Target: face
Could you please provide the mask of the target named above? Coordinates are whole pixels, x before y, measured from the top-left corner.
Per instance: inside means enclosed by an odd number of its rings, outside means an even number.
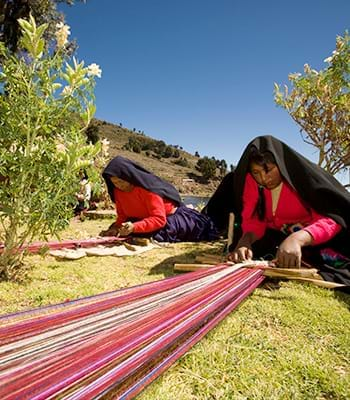
[[[282,182],[282,178],[279,169],[277,165],[273,163],[267,163],[266,166],[267,167],[265,170],[265,166],[257,164],[252,162],[250,166],[250,171],[253,177],[258,184],[270,190],[275,188]]]
[[[114,176],[113,175],[110,179],[114,186],[118,189],[125,192],[131,192],[134,187],[134,185],[124,180]]]

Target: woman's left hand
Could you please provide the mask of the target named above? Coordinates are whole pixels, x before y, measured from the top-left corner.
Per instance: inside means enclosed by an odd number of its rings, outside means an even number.
[[[280,245],[277,252],[277,261],[279,266],[287,268],[291,268],[295,267],[300,268],[301,264],[302,252],[302,247],[312,244],[312,237],[306,230],[301,230],[288,236]]]
[[[128,221],[129,222],[122,223],[119,229],[119,234],[122,236],[127,236],[133,232],[134,228],[134,224],[132,222]]]
[[[291,268],[295,267],[299,268],[301,265],[301,254],[302,256],[301,246],[298,241],[291,236],[289,236],[283,241],[279,247],[276,255],[278,264],[280,267]]]

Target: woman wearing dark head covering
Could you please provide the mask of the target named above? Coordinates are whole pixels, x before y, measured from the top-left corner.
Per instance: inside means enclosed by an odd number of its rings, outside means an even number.
[[[151,236],[158,241],[163,242],[196,241],[217,239],[217,232],[210,218],[198,212],[183,205],[179,194],[174,186],[148,171],[138,164],[124,157],[118,156],[111,160],[103,172],[103,176],[107,185],[109,194],[116,207],[117,221],[106,231],[100,233],[104,236],[113,236],[117,234],[124,236],[132,234],[147,236]]]
[[[350,259],[350,195],[334,177],[315,164],[311,162],[279,140],[271,136],[260,136],[251,141],[246,148],[234,172],[229,179],[231,185],[227,185],[209,201],[207,213],[214,218],[218,211],[216,205],[223,201],[225,194],[232,199],[231,209],[241,220],[239,239],[229,256],[230,261],[238,262],[269,255],[277,260],[282,267],[300,267],[302,256],[319,267],[325,279],[341,281],[350,285]]]

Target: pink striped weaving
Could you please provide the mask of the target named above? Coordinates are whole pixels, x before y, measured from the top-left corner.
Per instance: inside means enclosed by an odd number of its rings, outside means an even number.
[[[112,391],[114,398],[131,399],[197,342],[257,287],[264,278],[260,269],[249,269],[222,264],[215,267],[138,286],[26,312],[2,316],[0,322],[0,396],[1,400],[28,399],[33,400],[57,398],[64,399],[96,399]]]
[[[122,238],[112,236],[114,237],[95,238],[76,240],[50,241],[52,242],[36,242],[29,244],[22,245],[19,249],[21,251],[26,251],[30,253],[38,253],[44,249],[56,250],[65,248],[66,249],[86,248],[101,245],[109,245],[128,240],[128,238]],[[0,255],[4,249],[4,245],[0,243]]]

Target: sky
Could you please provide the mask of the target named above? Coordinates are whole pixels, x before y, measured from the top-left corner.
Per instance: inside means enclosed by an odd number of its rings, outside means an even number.
[[[299,128],[286,111],[274,103],[274,82],[287,85],[289,73],[302,72],[305,62],[318,71],[328,65],[323,61],[334,51],[336,36],[350,29],[350,0],[265,0],[87,0],[85,4],[78,2],[72,7],[62,5],[58,8],[66,15],[66,22],[71,28],[70,39],[76,38],[78,45],[77,58],[87,64],[96,63],[102,68],[102,77],[97,80],[95,91],[97,111],[94,117],[113,123],[122,123],[124,127],[143,131],[146,135],[170,144],[182,146],[188,152],[225,160],[229,164],[236,165],[246,145],[256,136],[270,134],[280,139],[313,161],[317,162],[317,150],[303,142]]]

